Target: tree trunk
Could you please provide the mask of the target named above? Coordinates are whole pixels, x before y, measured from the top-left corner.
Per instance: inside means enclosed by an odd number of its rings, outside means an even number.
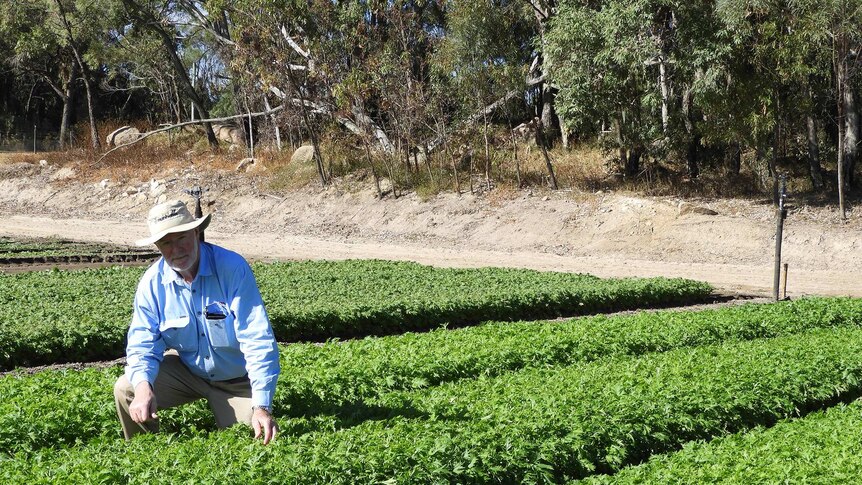
[[[807,133],[808,149],[809,171],[813,186],[817,191],[824,186],[819,156],[819,147],[818,143],[816,122],[813,114],[809,113],[807,117]]]
[[[96,151],[100,150],[101,145],[95,123],[93,104],[93,98],[91,90],[89,75],[89,71],[80,54],[64,9],[60,0],[54,0],[57,6],[60,19],[63,24],[67,36],[67,40],[82,74],[82,79],[84,83],[87,97],[88,112],[90,127],[92,148]]]
[[[522,183],[521,176],[519,159],[518,154],[518,149],[516,137],[512,135],[511,140],[513,152],[513,159],[516,172],[517,185],[518,189],[522,188]]]
[[[844,144],[845,158],[844,163],[845,175],[845,179],[847,187],[851,187],[854,183],[855,165],[858,159],[859,125],[859,116],[855,102],[855,95],[851,85],[845,85],[844,95],[845,113],[845,131]]]
[[[224,10],[221,10],[216,14],[217,20],[212,23],[214,32],[226,42],[232,42],[227,14]],[[233,94],[234,106],[234,114],[239,114],[243,108],[239,103],[240,98],[246,99],[240,87],[237,81],[240,77],[238,73],[231,67],[231,63],[227,62],[228,68],[231,75],[231,86]],[[243,122],[241,125],[244,131],[247,148],[253,152],[253,142],[252,125]],[[248,108],[246,100],[246,109]]]
[[[742,149],[740,141],[734,141],[729,146],[730,150],[729,159],[729,168],[730,172],[733,176],[737,176],[740,174],[741,166],[741,159]]]
[[[686,157],[687,161],[687,165],[691,180],[696,179],[699,175],[699,155],[701,144],[701,137],[696,135],[689,141]]]
[[[669,107],[670,89],[668,77],[666,71],[666,64],[664,55],[662,55],[659,60],[659,82],[661,91],[662,101],[661,113],[662,121],[662,129],[664,134],[668,135],[669,117]]]
[[[542,111],[541,118],[544,129],[544,137],[546,142],[546,146],[549,148],[553,145],[552,140],[556,138],[557,133],[556,128],[556,115],[554,106],[555,100],[555,93],[546,81],[542,86]]]
[[[276,115],[272,113],[271,117],[271,121],[274,129],[274,133],[276,140],[277,149],[279,152],[282,151],[282,143],[280,131],[280,128],[278,124],[278,119]],[[272,110],[266,94],[264,92],[263,99],[265,108],[267,111]]]
[[[682,112],[684,124],[688,137],[686,156],[687,166],[689,173],[690,179],[696,179],[699,174],[699,162],[698,158],[701,138],[697,132],[697,126],[695,125],[694,116],[692,112],[692,91],[690,86],[686,86],[682,98]]]
[[[845,149],[845,100],[844,91],[848,89],[847,56],[849,50],[847,42],[846,36],[838,34],[833,40],[833,46],[835,77],[837,98],[837,113],[838,143],[837,152],[838,158],[837,163],[837,167],[839,206],[840,215],[842,220],[846,220],[845,193],[845,166],[844,159],[846,150]]]
[[[365,149],[366,158],[373,177],[377,193],[378,199],[382,199],[383,195],[380,183],[379,177],[374,166],[373,160],[368,142],[366,138],[362,137],[363,144]]]
[[[632,148],[628,154],[626,168],[626,172],[627,176],[633,178],[637,176],[640,170],[640,160],[644,151],[640,148]]]
[[[546,138],[544,134],[543,122],[539,119],[536,124],[536,142],[541,148],[548,172],[552,189],[557,190],[558,186],[552,163],[548,154],[546,143]]]
[[[548,81],[544,81],[541,86],[541,95],[542,107],[541,120],[544,127],[544,137],[547,147],[550,147],[552,139],[556,137],[556,115],[554,106],[555,102],[555,92]],[[546,32],[548,22],[555,13],[556,7],[556,0],[529,0],[533,9],[537,22],[540,41],[543,51],[546,44],[544,33]],[[543,77],[549,80],[547,68],[544,62],[544,56],[541,52],[539,55]]]
[[[304,95],[301,87],[296,80],[292,70],[288,69],[286,70],[290,82],[299,97],[301,114],[305,125],[309,133],[314,151],[314,157],[322,187],[328,185],[329,181],[324,169],[324,161],[322,157],[316,131],[312,125],[306,104]]]
[[[442,135],[442,143],[446,152],[450,159],[452,167],[456,193],[460,198],[461,190],[456,159],[449,146],[445,132],[445,128],[444,124],[445,116],[441,106],[441,117],[439,123],[439,129]]]
[[[77,64],[73,63],[71,69],[70,77],[66,84],[62,97],[63,101],[63,109],[60,128],[60,148],[71,148],[70,133],[76,99],[75,83],[77,78]]]
[[[487,115],[483,119],[483,133],[485,149],[485,168],[486,188],[489,192],[491,189],[491,173],[490,144],[488,134],[488,124]]]

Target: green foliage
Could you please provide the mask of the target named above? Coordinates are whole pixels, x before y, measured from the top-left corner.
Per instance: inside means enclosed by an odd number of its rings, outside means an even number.
[[[460,269],[438,268],[411,263],[374,260],[318,261],[258,265],[254,267],[276,333],[283,339],[298,340],[398,333],[409,330],[422,330],[446,324],[474,323],[484,320],[509,320],[525,318],[539,318],[666,305],[702,299],[712,290],[708,285],[687,280],[671,279],[602,279],[588,275],[499,268]]]
[[[817,328],[858,327],[862,321],[862,301],[848,299],[806,299],[800,301],[693,312],[658,312],[610,317],[599,316],[560,322],[489,323],[478,327],[348,341],[331,341],[324,345],[296,344],[281,346],[282,371],[274,403],[280,420],[300,434],[315,429],[343,429],[386,416],[385,408],[372,404],[394,392],[428,388],[444,384],[503,376],[526,369],[536,369],[584,364],[628,355],[635,356],[676,349],[798,334]],[[13,373],[0,379],[0,395],[11,397],[0,404],[0,450],[28,452],[45,447],[65,447],[118,436],[118,427],[111,401],[111,390],[118,368],[102,370],[46,371],[31,376]],[[212,416],[201,403],[161,413],[163,430],[187,435],[213,428]]]
[[[138,254],[142,256],[153,255],[152,251],[100,244],[87,243],[53,239],[32,240],[24,241],[0,236],[0,260],[11,262],[44,259],[78,259],[111,255],[129,255]]]
[[[253,266],[277,339],[284,341],[387,334],[496,319],[538,318],[702,301],[711,291],[710,285],[689,280],[647,279],[604,280],[586,275],[489,268],[470,270],[433,268],[412,263],[376,261],[261,263]],[[137,282],[144,268],[116,268],[80,271],[51,271],[0,275],[0,369],[59,362],[86,361],[115,358],[122,355]]]
[[[532,368],[496,376],[463,380],[425,389],[391,392],[339,409],[342,416],[366,416],[364,420],[345,426],[319,415],[285,417],[283,435],[267,448],[251,442],[249,429],[238,427],[224,432],[150,435],[125,443],[118,439],[99,438],[72,448],[21,451],[0,459],[0,474],[14,482],[41,483],[63,479],[78,482],[113,481],[148,482],[167,475],[180,482],[210,482],[239,480],[287,483],[377,483],[389,480],[400,483],[558,482],[616,470],[655,454],[679,448],[686,442],[768,425],[861,392],[862,357],[856,350],[862,343],[860,328],[817,329],[791,336],[680,349],[638,356],[609,357],[588,363]]]
[[[862,448],[858,435],[862,422],[862,402],[858,400],[849,405],[842,404],[824,411],[817,412],[800,419],[785,419],[769,429],[761,427],[748,432],[736,434],[708,442],[696,441],[689,443],[679,452],[655,456],[643,465],[624,469],[612,476],[593,476],[584,483],[791,483],[851,483],[857,480],[862,469],[859,458]]]

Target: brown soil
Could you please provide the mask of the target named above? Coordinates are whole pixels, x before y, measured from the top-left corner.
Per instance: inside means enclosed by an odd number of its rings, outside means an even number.
[[[424,201],[415,194],[377,199],[369,181],[343,180],[327,190],[315,186],[275,193],[260,175],[241,175],[229,170],[206,170],[194,166],[165,173],[161,180],[81,182],[74,169],[48,159],[47,164],[5,164],[0,174],[0,235],[24,237],[59,237],[72,240],[128,245],[148,234],[144,221],[148,208],[165,197],[192,200],[182,190],[199,184],[210,189],[204,194],[205,210],[215,214],[206,239],[237,251],[253,260],[370,258],[417,261],[426,264],[461,267],[502,266],[589,273],[604,277],[653,276],[684,277],[711,282],[720,292],[764,296],[772,294],[776,226],[774,209],[766,200],[655,198],[626,193],[497,189],[485,195],[440,194]],[[791,206],[784,229],[782,260],[788,264],[787,295],[794,297],[804,295],[862,295],[855,273],[862,262],[862,223],[851,214],[849,222],[841,222],[834,206]]]

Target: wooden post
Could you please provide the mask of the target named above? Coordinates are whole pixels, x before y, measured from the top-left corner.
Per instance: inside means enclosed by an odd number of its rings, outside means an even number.
[[[784,219],[786,218],[785,200],[786,198],[786,174],[781,174],[781,186],[778,209],[776,211],[776,236],[774,278],[773,295],[775,301],[779,301],[779,287],[781,268],[781,249]]]
[[[788,263],[784,263],[783,265],[782,286],[782,299],[785,300],[787,299],[787,281]]]

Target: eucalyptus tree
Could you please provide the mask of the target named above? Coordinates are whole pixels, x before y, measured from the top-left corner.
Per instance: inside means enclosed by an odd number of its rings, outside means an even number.
[[[450,93],[465,101],[456,116],[462,119],[470,119],[474,113],[481,113],[485,160],[484,171],[486,186],[491,189],[491,159],[488,133],[491,113],[485,108],[514,91],[523,95],[525,83],[533,53],[531,42],[534,31],[525,14],[525,6],[523,2],[485,0],[477,1],[462,0],[449,2],[447,6],[447,18],[445,33],[433,58],[437,82],[451,87]],[[553,170],[549,165],[551,178],[556,186]]]
[[[584,135],[614,132],[614,139],[603,138],[606,145],[617,151],[620,163],[626,175],[633,176],[639,172],[640,161],[650,147],[652,141],[662,138],[662,123],[655,79],[651,62],[656,56],[655,44],[649,33],[654,15],[653,2],[645,1],[626,2],[613,0],[604,2],[586,1],[571,1],[562,3],[547,32],[544,52],[553,84],[560,88],[555,105],[566,121],[567,128]]]
[[[173,72],[179,88],[184,95],[191,101],[203,119],[209,119],[209,107],[204,98],[194,85],[189,73],[190,67],[184,63],[181,54],[184,37],[179,31],[182,11],[177,3],[172,0],[120,0],[125,8],[126,13],[136,28],[148,31],[161,41],[164,54]],[[205,122],[204,126],[208,141],[211,147],[218,148],[218,141],[209,122]]]
[[[807,126],[815,123],[810,111],[816,109],[815,99],[829,97],[834,100],[836,119],[825,119],[836,128],[838,134],[837,161],[838,190],[842,215],[844,214],[844,191],[853,178],[855,162],[858,157],[859,129],[859,117],[855,94],[859,87],[859,51],[862,46],[862,3],[848,0],[817,1],[813,0],[782,1],[775,0],[720,0],[717,13],[733,32],[737,43],[744,45],[753,53],[752,64],[760,76],[768,80],[773,93],[770,99],[764,96],[759,112],[768,113],[772,119],[773,159],[778,155],[779,119],[805,120]],[[816,130],[806,126],[809,149],[809,160],[813,165]],[[818,168],[811,165],[812,178],[816,186]],[[831,78],[834,85],[827,89],[822,80]],[[804,112],[795,111],[800,106]],[[764,125],[771,125],[766,119]]]
[[[59,136],[61,143],[66,143],[74,113],[76,94],[76,84],[79,78],[83,80],[88,96],[88,108],[92,145],[97,149],[100,145],[95,125],[92,83],[102,66],[96,54],[100,50],[94,47],[104,42],[104,32],[112,19],[110,4],[107,0],[36,0],[28,2],[4,2],[0,8],[0,35],[11,37],[16,40],[6,61],[19,74],[46,83],[61,101],[63,106]]]
[[[94,112],[94,104],[95,90],[93,86],[94,71],[101,71],[102,63],[98,55],[101,50],[96,45],[106,41],[104,32],[114,26],[107,22],[116,18],[113,14],[115,10],[113,3],[105,0],[45,0],[46,17],[44,25],[53,30],[58,39],[59,46],[71,52],[74,62],[80,70],[86,94],[92,146],[95,151],[101,148]]]
[[[813,123],[813,89],[818,88],[817,78],[823,76],[823,68],[829,65],[822,62],[822,50],[818,45],[818,25],[811,20],[812,9],[818,8],[814,2],[791,2],[779,0],[718,0],[715,13],[725,27],[729,43],[737,47],[734,52],[736,66],[745,66],[742,73],[727,71],[732,78],[748,77],[742,81],[749,89],[748,104],[733,106],[750,134],[748,142],[762,158],[771,147],[771,154],[765,161],[767,174],[772,178],[773,200],[778,201],[778,160],[785,157],[787,140],[808,140],[809,166],[815,186],[820,168],[812,165],[813,154],[819,151],[816,145],[816,132],[806,126]]]
[[[860,138],[859,133],[860,119],[855,95],[860,83],[860,52],[862,52],[862,3],[854,0],[829,0],[814,3],[808,11],[813,20],[812,24],[820,27],[819,36],[821,46],[828,45],[834,73],[838,131],[837,165],[840,213],[842,218],[846,218],[845,195],[845,187],[853,183],[855,166],[858,159]]]

